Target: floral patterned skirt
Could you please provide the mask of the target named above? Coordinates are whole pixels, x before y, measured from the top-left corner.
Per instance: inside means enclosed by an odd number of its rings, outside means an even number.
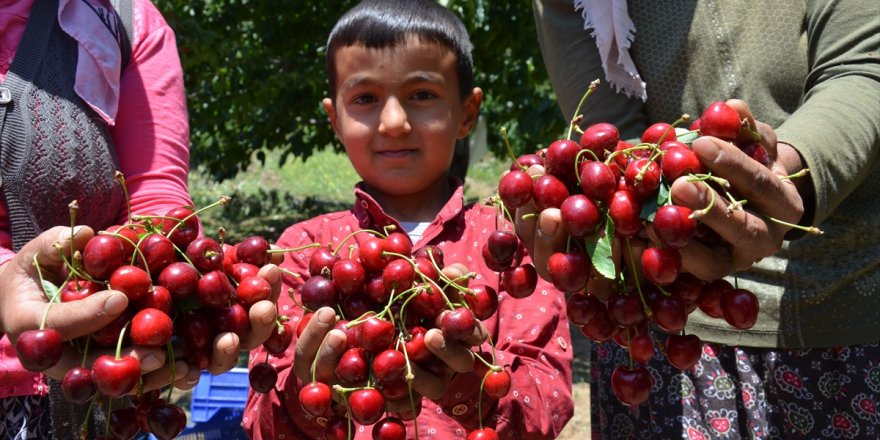
[[[696,366],[683,372],[670,365],[658,352],[647,366],[654,382],[649,400],[634,408],[621,404],[613,394],[610,381],[614,367],[629,364],[628,352],[613,343],[593,343],[591,358],[591,408],[593,439],[749,439],[880,439],[880,343],[833,348],[790,351],[704,343],[702,355]]]

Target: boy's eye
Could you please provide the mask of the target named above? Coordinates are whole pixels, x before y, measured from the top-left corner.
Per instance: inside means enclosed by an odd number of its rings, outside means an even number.
[[[413,94],[412,97],[413,100],[427,100],[434,99],[437,95],[432,92],[428,91],[418,91]]]
[[[352,101],[353,103],[360,104],[364,104],[375,103],[377,100],[374,96],[370,95],[357,95]]]

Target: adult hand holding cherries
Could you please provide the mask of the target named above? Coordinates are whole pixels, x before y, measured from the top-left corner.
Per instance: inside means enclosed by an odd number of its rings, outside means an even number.
[[[72,230],[68,227],[55,227],[46,231],[27,244],[6,264],[0,267],[0,323],[14,345],[25,331],[40,329],[45,314],[45,323],[42,327],[65,341],[98,332],[108,327],[124,313],[130,303],[126,294],[117,290],[100,290],[84,296],[76,301],[49,303],[40,281],[41,274],[46,281],[58,283],[64,280],[67,273],[65,258],[71,259],[71,251],[81,251],[95,235],[91,227],[79,226]],[[273,264],[268,264],[259,269],[259,275],[268,281],[272,290],[271,298],[254,303],[249,310],[251,331],[243,339],[230,331],[217,335],[213,342],[211,360],[207,369],[214,374],[225,372],[237,364],[239,351],[252,349],[266,340],[275,328],[275,302],[280,292],[280,270]],[[138,361],[143,381],[143,390],[157,389],[169,384],[170,378],[166,364],[167,352],[163,347],[134,346],[122,349],[122,354],[131,356]],[[65,343],[65,350],[56,354],[58,361],[43,371],[47,376],[60,380],[69,371],[82,363],[82,355]],[[176,388],[189,389],[197,383],[201,371],[178,358],[174,366]],[[33,349],[39,351],[49,344],[36,340],[24,345],[34,345]],[[94,349],[89,352],[89,364],[105,351]]]
[[[705,184],[689,181],[687,177],[680,177],[672,184],[671,195],[674,203],[697,211],[712,205],[698,220],[717,233],[729,246],[713,246],[695,239],[681,250],[683,270],[690,272],[702,279],[716,279],[728,274],[732,270],[744,270],[760,259],[776,254],[780,249],[786,233],[800,221],[805,211],[805,200],[811,200],[813,189],[809,178],[786,179],[804,169],[805,165],[798,152],[789,145],[777,142],[776,134],[771,127],[754,119],[746,102],[733,99],[725,102],[738,112],[738,120],[747,119],[751,127],[755,127],[760,135],[760,145],[763,149],[753,153],[732,143],[733,139],[705,136],[696,139],[692,146],[694,152],[711,173],[730,182],[730,191],[749,202],[740,209],[730,209],[732,202]]]
[[[44,278],[57,282],[59,276],[62,281],[65,264],[59,251],[68,256],[70,248],[81,250],[94,234],[91,228],[82,226],[72,230],[68,227],[55,227],[44,232],[28,243],[6,264],[0,267],[0,323],[14,345],[24,331],[39,329],[46,313],[45,329],[53,329],[64,341],[96,332],[110,324],[125,311],[128,305],[128,298],[121,292],[114,290],[99,291],[74,302],[53,303],[50,308],[48,299],[42,289],[36,261]],[[166,356],[162,348],[135,347],[125,353],[139,361],[146,391],[169,384],[169,375],[164,367]],[[56,353],[61,358],[51,367],[43,372],[48,376],[60,381],[67,372],[80,364],[82,356],[68,347],[63,353]],[[200,372],[196,369],[190,370],[185,362],[177,362],[175,387],[186,389],[192,388],[198,380]],[[49,345],[42,340],[21,341],[35,351],[49,350]]]

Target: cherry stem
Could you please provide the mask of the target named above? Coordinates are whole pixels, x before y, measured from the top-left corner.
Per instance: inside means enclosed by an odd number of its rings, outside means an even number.
[[[170,218],[178,222],[164,235],[169,236],[180,227],[180,225],[184,224],[186,220],[203,212],[209,209],[211,209],[219,205],[228,205],[231,200],[230,196],[223,195],[216,201],[206,206],[196,210],[187,216],[184,219]],[[167,217],[161,217],[164,218],[169,218]]]
[[[92,338],[88,337],[86,338],[85,339],[85,346],[83,350],[83,356],[81,364],[81,367],[84,368],[86,367],[87,356],[89,351],[90,341]]]
[[[61,289],[57,289],[54,293],[46,292],[46,282],[44,279],[41,268],[37,259],[38,254],[35,254],[33,260],[33,265],[35,266],[41,286],[49,299],[49,303],[47,304],[42,317],[39,329],[42,330],[46,327],[48,317],[48,313],[52,303],[56,303],[60,295]]]
[[[340,241],[336,248],[331,251],[331,254],[337,255],[340,249],[344,244],[346,242],[353,237],[358,234],[363,233],[369,233],[375,236],[384,238],[388,235],[376,230],[370,229],[360,229],[351,233]]]
[[[709,213],[709,212],[714,206],[716,199],[716,194],[709,184],[702,180],[704,184],[708,189],[710,193],[711,197],[709,204],[704,208],[699,210],[693,210],[689,217],[695,220],[699,220],[703,217]]]
[[[766,215],[759,213],[762,217],[773,222],[795,229],[801,230],[806,232],[812,235],[823,235],[824,231],[814,226],[804,226],[788,222]]]
[[[579,169],[579,165],[582,155],[588,154],[593,157],[594,160],[598,162],[599,160],[598,156],[590,149],[581,149],[577,154],[575,158],[574,164],[575,170],[575,174],[577,181],[579,187],[581,183],[581,174]]]
[[[90,417],[94,406],[96,402],[96,399],[92,398],[89,405],[86,414],[80,428],[80,435],[82,439],[88,438],[89,424]]]
[[[804,168],[797,172],[796,173],[785,176],[778,177],[782,180],[786,180],[786,179],[790,180],[796,178],[804,177],[810,173],[810,169],[808,168]]]
[[[412,384],[415,378],[411,368],[411,364],[405,342],[403,339],[403,333],[398,338],[399,347],[402,347],[402,351],[405,357],[407,371],[405,377],[407,384],[411,409],[414,415],[416,412],[416,408]],[[418,423],[414,423],[415,437],[417,440],[419,436],[418,431]],[[404,324],[402,320],[400,324]]]
[[[280,253],[295,252],[307,249],[316,247],[320,247],[322,245],[319,243],[312,243],[310,244],[292,248],[288,248],[280,249],[281,248],[274,249],[270,249],[266,251],[269,254]]]
[[[176,379],[176,371],[175,358],[172,345],[170,341],[166,343],[170,368],[170,385],[167,396],[167,399],[170,403],[172,395],[172,392],[174,388],[174,383]]]
[[[630,238],[626,237],[625,241],[626,247],[625,249],[633,271],[633,277],[640,301],[643,307],[643,311],[648,319],[652,318],[653,314],[644,297],[640,284],[639,278],[636,272],[636,267],[631,245]]]
[[[567,133],[564,139],[570,139],[573,128],[576,124],[575,122],[580,114],[581,109],[587,97],[599,86],[600,80],[596,79],[590,83],[586,91],[582,97],[575,110],[575,112],[569,125]]]
[[[107,435],[107,437],[110,437],[110,422],[113,405],[112,406],[113,400],[112,398],[108,399],[107,415],[104,428],[105,428],[105,435]]]
[[[70,241],[70,255],[73,255],[74,251],[75,225],[77,215],[79,207],[77,200],[73,200],[68,206],[69,209],[71,234]]]
[[[504,142],[505,142],[507,153],[513,161],[522,171],[525,171],[529,168],[519,163],[518,159],[515,154],[513,150],[512,146],[509,140],[506,127],[502,127],[500,131],[501,131],[501,135]]]
[[[114,175],[115,180],[121,185],[124,195],[126,203],[128,218],[131,219],[133,218],[131,208],[130,197],[125,180],[124,174],[120,171],[117,170]]]
[[[126,323],[120,331],[116,348],[115,356],[115,360],[120,360],[121,358],[121,351],[124,338],[124,335],[127,329],[130,322],[131,321],[127,322]]]

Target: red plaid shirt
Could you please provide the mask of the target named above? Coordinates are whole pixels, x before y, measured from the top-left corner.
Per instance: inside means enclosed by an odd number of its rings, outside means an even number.
[[[526,299],[514,299],[500,288],[498,273],[487,268],[481,256],[481,247],[496,226],[495,208],[477,204],[464,205],[462,188],[459,182],[452,197],[414,245],[414,250],[429,244],[440,246],[443,252],[445,264],[462,263],[479,276],[474,281],[494,286],[500,294],[498,312],[484,323],[496,345],[497,363],[506,366],[513,378],[510,393],[498,401],[483,396],[483,424],[496,429],[502,438],[555,438],[572,415],[571,374],[572,349],[564,296],[541,279],[534,294]],[[311,417],[297,405],[291,408],[285,406],[281,394],[286,380],[298,380],[290,374],[294,353],[292,345],[282,357],[270,356],[269,361],[280,371],[277,390],[266,394],[250,393],[243,417],[243,425],[253,439],[323,438],[323,419]],[[420,438],[433,439],[463,438],[478,425],[477,402],[480,379],[475,373],[456,374],[440,401],[423,400],[421,414],[417,417]],[[292,226],[285,231],[276,244],[283,248],[293,248],[312,243],[337,244],[352,232],[361,229],[381,229],[388,225],[401,226],[385,213],[375,201],[359,187],[355,189],[356,203],[352,210],[323,215]],[[308,277],[308,261],[314,247],[300,252],[287,254],[281,267]],[[283,293],[279,303],[280,311],[289,316],[294,327],[304,313]],[[370,438],[372,426],[356,426],[354,438]],[[261,348],[251,353],[251,362],[264,362],[267,353]],[[351,241],[355,243],[364,241],[368,234],[357,234]],[[412,422],[407,422],[408,437],[414,437]],[[486,352],[492,352],[487,342],[481,349]]]

